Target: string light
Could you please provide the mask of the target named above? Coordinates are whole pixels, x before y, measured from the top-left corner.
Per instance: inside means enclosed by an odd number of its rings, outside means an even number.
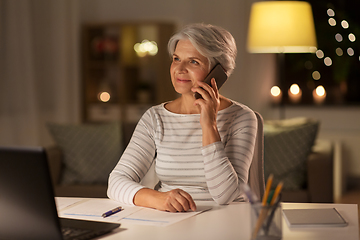
[[[334,10],[329,8],[327,11],[328,16],[331,17],[335,16],[335,14]]]
[[[344,19],[341,23],[341,26],[345,29],[349,28],[349,25],[347,21],[345,20]]]
[[[319,49],[319,50],[316,51],[316,56],[320,59],[324,57],[324,52],[323,51]]]
[[[349,56],[353,56],[354,55],[354,51],[350,46],[347,50],[347,52]]]
[[[333,18],[329,18],[328,22],[330,26],[336,26],[336,20]]]
[[[326,57],[324,60],[324,64],[327,66],[331,66],[332,64],[332,59],[330,57]]]
[[[312,74],[313,79],[315,80],[319,80],[321,77],[320,72],[318,71],[314,71]]]
[[[354,42],[356,39],[355,35],[352,33],[351,32],[348,36],[349,40],[352,42]]]
[[[355,53],[360,63],[360,57],[358,52],[354,52],[358,49],[353,48],[351,43],[357,42],[356,36],[354,30],[348,30],[350,26],[349,22],[345,19],[339,19],[338,16],[335,19],[335,11],[329,7],[326,12],[328,16],[328,28],[336,31],[334,37],[336,41],[331,42],[334,50],[326,48],[322,49],[318,49],[315,53],[316,58],[322,60],[325,66],[330,67],[336,67],[333,71],[338,71],[337,67],[342,68],[342,62],[346,59],[341,59],[341,60],[334,56],[334,53],[339,57],[345,58],[354,56]],[[309,60],[304,63],[304,68],[307,69],[309,75],[311,74],[313,81],[309,81],[312,85],[311,84],[312,91],[314,98],[314,103],[319,104],[324,103],[325,99],[327,93],[324,87],[320,85],[315,88],[316,82],[325,77],[321,75],[327,70],[322,70],[323,66],[319,69],[314,61],[314,67],[310,60]],[[298,84],[294,84],[287,90],[288,92],[289,100],[294,103],[300,102],[302,91]],[[281,92],[280,88],[274,86],[271,90],[271,95],[275,96]],[[317,70],[314,69],[318,68]]]
[[[343,55],[343,51],[339,46],[336,50],[336,54],[339,56],[342,56]]]
[[[335,38],[338,42],[342,42],[343,40],[343,38],[341,34],[339,33],[338,32],[335,36]]]

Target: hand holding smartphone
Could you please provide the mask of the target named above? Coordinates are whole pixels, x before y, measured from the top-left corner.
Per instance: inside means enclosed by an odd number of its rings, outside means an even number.
[[[223,68],[220,64],[216,64],[215,66],[209,73],[205,78],[204,82],[211,86],[211,79],[214,78],[216,78],[215,79],[218,89],[222,86],[227,79],[227,76]],[[197,99],[202,98],[202,97],[197,91],[195,94],[195,98]]]

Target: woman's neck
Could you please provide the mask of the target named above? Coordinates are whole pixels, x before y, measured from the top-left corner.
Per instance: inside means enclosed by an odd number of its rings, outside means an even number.
[[[166,105],[166,108],[170,111],[174,113],[181,114],[199,114],[200,112],[200,107],[194,105],[194,98],[191,96],[185,96],[183,95]]]
[[[166,104],[165,108],[171,112],[179,114],[200,114],[200,106],[194,105],[194,98],[191,96],[185,96],[183,95],[173,101]],[[220,95],[220,106],[219,110],[222,110],[232,105],[232,102],[228,99]]]

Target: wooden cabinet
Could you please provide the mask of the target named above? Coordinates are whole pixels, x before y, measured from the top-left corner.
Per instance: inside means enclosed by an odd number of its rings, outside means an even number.
[[[172,86],[169,71],[171,60],[167,51],[167,42],[174,32],[175,28],[173,24],[156,22],[154,23],[145,22],[143,23],[118,23],[96,24],[87,24],[83,26],[82,45],[82,103],[83,109],[82,118],[84,122],[97,122],[121,120],[122,121],[135,121],[146,109],[152,105],[171,100],[177,96]]]

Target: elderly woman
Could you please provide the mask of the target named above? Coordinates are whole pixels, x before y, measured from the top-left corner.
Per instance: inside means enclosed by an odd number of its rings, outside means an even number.
[[[171,79],[174,88],[181,96],[176,99],[150,108],[141,118],[134,132],[130,142],[109,178],[108,197],[122,203],[153,208],[165,211],[178,212],[196,210],[195,201],[214,201],[219,204],[225,204],[235,201],[244,201],[244,196],[239,185],[248,182],[248,174],[253,155],[257,128],[257,120],[253,111],[246,106],[220,95],[215,80],[211,79],[211,86],[203,82],[210,70],[218,63],[223,67],[229,77],[234,69],[237,51],[234,39],[230,33],[224,29],[216,26],[201,24],[192,24],[177,33],[169,40],[168,49],[172,59],[170,70]],[[154,161],[157,175],[160,181],[160,187],[156,190],[144,187],[140,183]],[[198,99],[193,96],[197,92],[203,97]]]

